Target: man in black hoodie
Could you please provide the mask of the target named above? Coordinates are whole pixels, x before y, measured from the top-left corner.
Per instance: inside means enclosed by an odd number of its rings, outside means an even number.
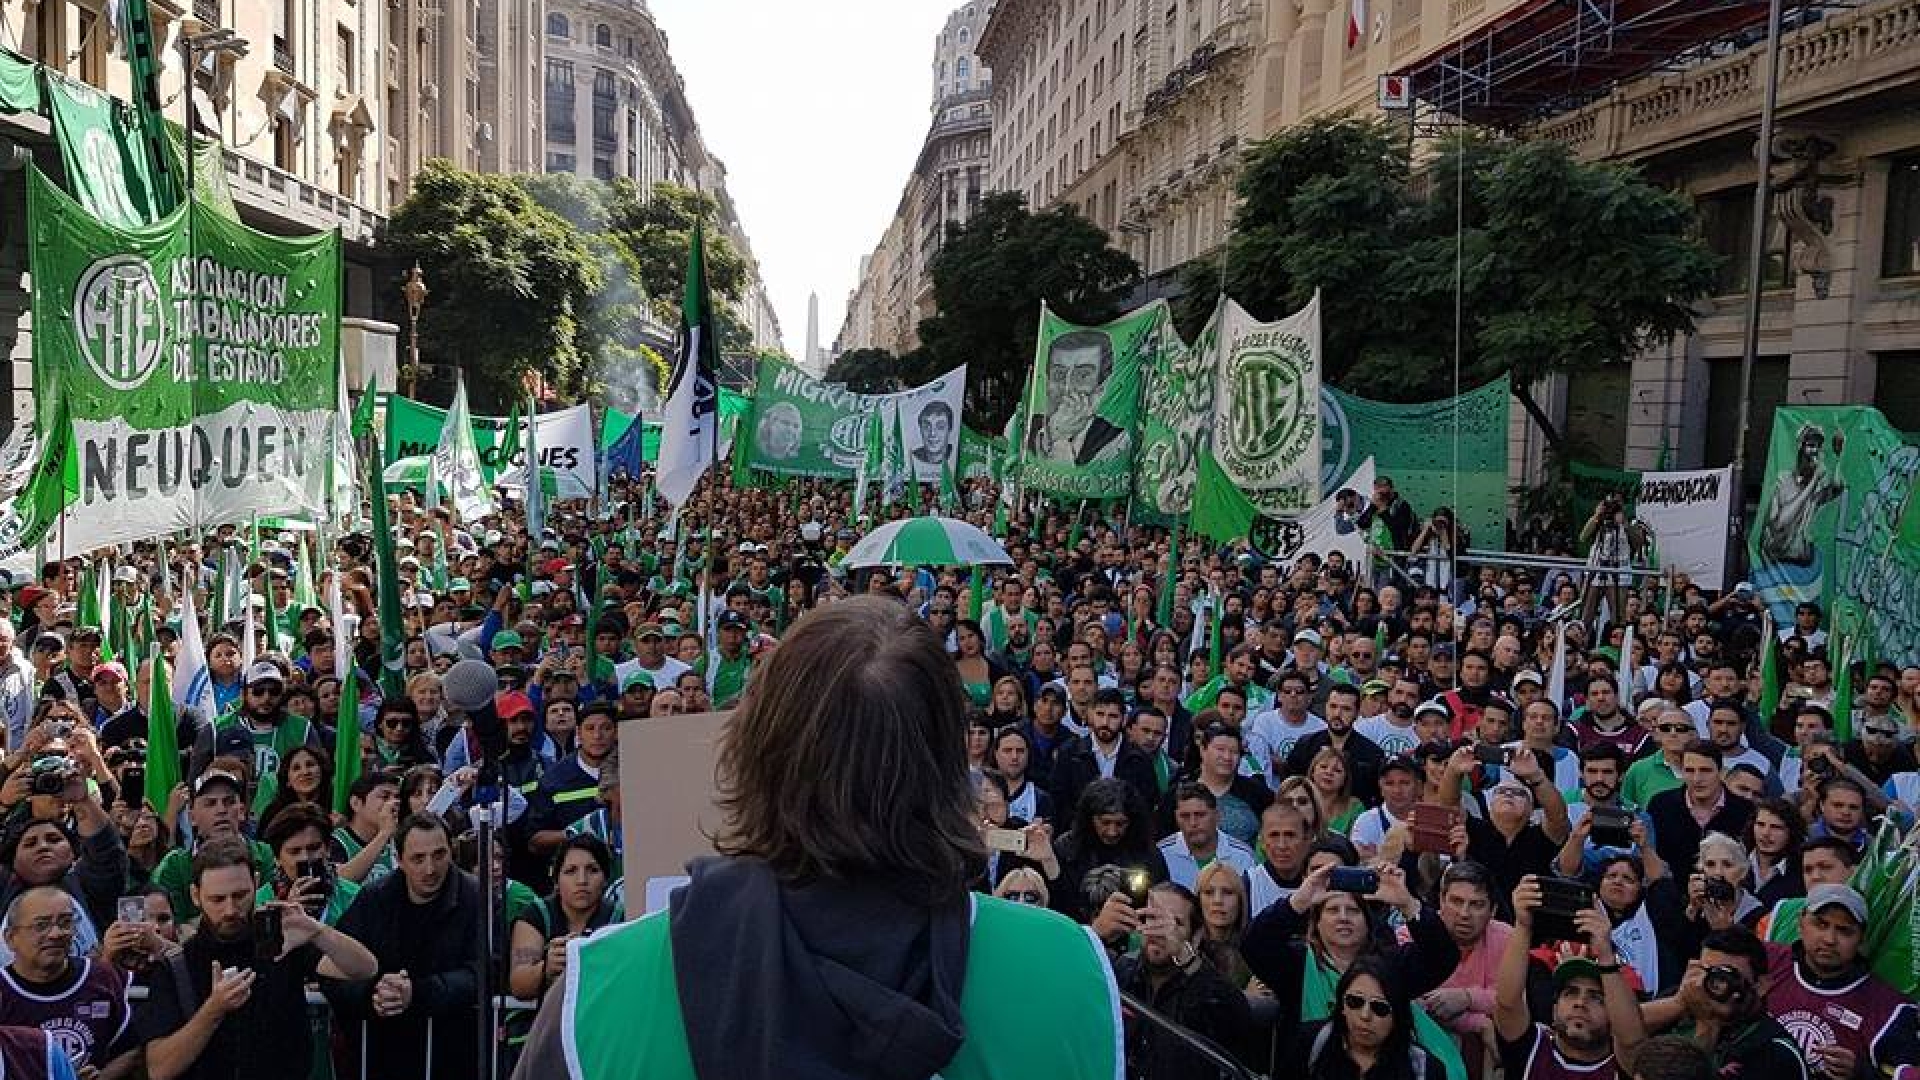
[[[937,1073],[952,1080],[1021,1075],[1081,1080],[1115,1075],[1119,1067],[1112,976],[1085,930],[1048,911],[967,893],[984,872],[985,856],[964,749],[964,696],[957,671],[932,631],[895,599],[869,595],[810,611],[766,661],[724,729],[719,748],[720,857],[693,861],[690,884],[674,894],[668,910],[569,943],[562,977],[541,1009],[515,1073],[520,1078],[770,1080],[776,1078],[920,1080]],[[1029,1001],[1048,1002],[1047,1023],[1032,1024]],[[1012,1006],[1000,989],[1017,981],[1024,993]]]

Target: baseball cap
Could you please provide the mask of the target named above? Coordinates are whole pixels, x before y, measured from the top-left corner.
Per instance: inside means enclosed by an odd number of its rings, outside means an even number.
[[[461,577],[457,577],[450,580],[447,587],[449,592],[472,591],[472,586],[468,579]]]
[[[504,536],[499,529],[489,529],[484,533],[483,540],[483,545],[487,547],[491,547],[503,542]]]
[[[1544,681],[1540,673],[1528,669],[1516,673],[1512,680],[1513,685],[1530,684],[1538,686],[1544,686]]]
[[[1386,681],[1378,679],[1371,679],[1361,685],[1360,690],[1363,696],[1384,695],[1389,691],[1390,687]]]
[[[1438,699],[1430,699],[1417,705],[1414,710],[1414,718],[1426,713],[1433,713],[1445,717],[1451,717],[1451,713],[1445,704]]]
[[[284,685],[286,680],[280,669],[272,662],[265,660],[256,660],[244,673],[243,683],[247,685],[270,681]]]
[[[1850,886],[1843,884],[1821,884],[1809,889],[1804,908],[1805,913],[1812,914],[1836,905],[1847,911],[1857,923],[1863,926],[1867,923],[1867,905],[1862,895]]]
[[[96,644],[100,643],[103,639],[102,631],[98,627],[82,626],[74,629],[68,639],[70,643],[77,643],[90,642]]]
[[[519,633],[509,630],[504,630],[495,634],[491,643],[491,648],[496,650],[510,648],[524,648],[524,640]]]
[[[1423,776],[1424,770],[1413,757],[1405,754],[1398,754],[1386,759],[1379,768],[1379,775],[1383,777],[1388,771],[1399,770],[1407,772],[1419,779]]]
[[[1561,960],[1553,970],[1552,976],[1554,985],[1557,989],[1576,979],[1587,978],[1599,982],[1602,978],[1603,974],[1598,964],[1585,956],[1570,956]]]
[[[665,635],[662,627],[659,623],[647,622],[639,625],[635,632],[635,640],[642,640],[651,637],[661,637]]]
[[[46,652],[58,652],[64,650],[65,642],[58,634],[50,632],[43,632],[36,637],[32,645],[33,651]]]
[[[123,564],[115,569],[112,580],[116,583],[138,583],[140,576],[138,570],[132,566]]]
[[[750,628],[750,622],[744,615],[734,611],[727,611],[720,615],[718,621],[718,627],[722,629],[731,628],[736,628],[744,630]]]
[[[650,674],[644,670],[632,670],[621,681],[620,689],[623,693],[637,685],[642,685],[650,689],[654,688],[655,684]]]
[[[553,558],[542,563],[540,569],[543,574],[550,576],[572,568],[571,564],[563,558]]]
[[[116,661],[95,665],[90,674],[90,681],[98,682],[104,676],[109,676],[119,682],[124,683],[128,681],[128,677],[125,667]]]
[[[236,794],[244,797],[245,786],[240,777],[230,771],[222,769],[208,769],[195,780],[192,792],[196,797],[204,792],[211,786],[217,783],[223,783],[231,787]]]
[[[496,695],[496,713],[503,719],[513,716],[534,713],[534,708],[528,695],[520,691],[508,691]]]
[[[1324,646],[1324,640],[1318,632],[1312,629],[1301,629],[1292,639],[1294,643],[1307,642],[1318,648]]]

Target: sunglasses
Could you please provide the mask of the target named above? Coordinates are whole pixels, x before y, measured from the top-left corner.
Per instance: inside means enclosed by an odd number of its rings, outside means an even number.
[[[1376,1017],[1386,1018],[1392,1015],[1393,1005],[1385,999],[1365,997],[1359,994],[1347,993],[1342,1000],[1345,1009],[1352,1012],[1369,1011]]]
[[[1661,733],[1675,734],[1692,732],[1694,729],[1692,725],[1678,724],[1664,724],[1656,726],[1656,730]]]
[[[281,687],[273,685],[257,685],[247,687],[246,691],[247,695],[265,697],[278,696],[283,692]]]
[[[1011,902],[1036,906],[1042,905],[1043,899],[1037,891],[1023,890],[1021,891],[1013,891],[1003,894],[1001,898]]]

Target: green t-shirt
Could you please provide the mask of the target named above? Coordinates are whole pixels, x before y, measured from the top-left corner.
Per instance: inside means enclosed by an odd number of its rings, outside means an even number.
[[[190,896],[192,852],[176,848],[163,857],[152,874],[152,882],[167,892],[177,925],[199,918],[200,912]],[[271,848],[261,841],[248,841],[257,877],[261,880],[269,879],[276,866]]]
[[[1635,807],[1646,807],[1653,796],[1661,792],[1678,788],[1682,785],[1682,780],[1665,761],[1663,756],[1657,753],[1631,764],[1622,781],[1620,792],[1622,802]]]
[[[336,876],[328,902],[320,917],[320,921],[327,926],[336,926],[363,886],[358,883]],[[275,898],[272,886],[264,884],[256,891],[255,903],[257,907],[274,902]]]

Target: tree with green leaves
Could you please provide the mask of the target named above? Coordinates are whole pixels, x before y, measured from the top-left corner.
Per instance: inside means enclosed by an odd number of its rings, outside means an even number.
[[[572,225],[534,201],[512,178],[464,171],[443,160],[432,160],[416,175],[409,197],[392,213],[386,239],[402,267],[418,261],[432,292],[420,318],[420,349],[425,362],[456,365],[465,370],[476,409],[497,409],[519,398],[524,374],[538,369],[562,393],[576,392],[584,367],[579,343],[580,321],[604,282],[593,254]]]
[[[903,360],[887,350],[879,348],[861,348],[847,351],[836,357],[825,373],[824,381],[845,384],[850,391],[867,394],[892,392],[904,388],[903,375],[905,368]]]
[[[1141,275],[1132,257],[1110,246],[1108,235],[1073,210],[1062,206],[1030,213],[1020,192],[1002,192],[986,195],[965,225],[950,225],[931,267],[937,313],[918,325],[922,348],[903,362],[902,376],[913,383],[963,364],[969,365],[965,421],[978,430],[999,431],[1017,404],[1032,358],[1042,302],[1062,317],[1084,325],[1106,322],[1120,313],[1120,303]]]
[[[1444,145],[1418,177],[1410,170],[1404,133],[1378,121],[1339,116],[1287,130],[1250,148],[1239,183],[1240,200],[1227,250],[1228,292],[1258,318],[1282,317],[1321,291],[1326,378],[1353,391],[1388,400],[1425,400],[1452,393],[1456,286],[1459,298],[1461,383],[1470,387],[1509,372],[1515,396],[1558,454],[1564,452],[1561,433],[1531,395],[1532,383],[1545,375],[1629,360],[1640,350],[1692,329],[1691,303],[1709,292],[1717,259],[1697,237],[1695,211],[1684,197],[1657,187],[1626,166],[1580,162],[1558,143],[1465,137]],[[1183,332],[1195,330],[1213,304],[1219,264],[1201,263],[1184,272],[1190,292],[1175,309]]]

